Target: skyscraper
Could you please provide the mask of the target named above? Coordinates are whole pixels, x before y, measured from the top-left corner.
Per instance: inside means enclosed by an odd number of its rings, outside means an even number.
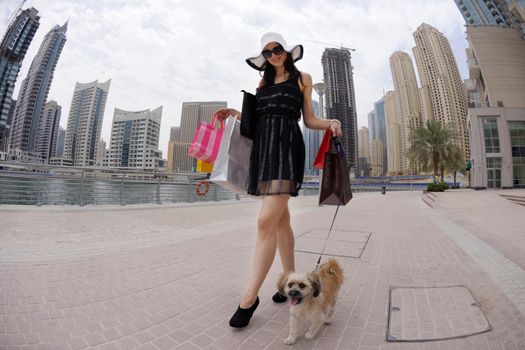
[[[384,147],[383,153],[384,160],[380,163],[384,165],[383,174],[386,174],[387,170],[387,139],[385,115],[384,99],[383,98],[374,103],[374,111],[369,112],[368,116],[369,134],[369,144],[374,140],[381,140]],[[369,163],[371,158],[368,158]]]
[[[7,30],[0,44],[0,151],[7,151],[7,139],[9,135],[10,126],[8,119],[12,103],[12,97],[17,77],[24,58],[30,44],[39,26],[39,20],[38,11],[34,8],[30,8],[19,12],[14,19],[8,26]]]
[[[415,129],[423,126],[421,114],[419,91],[417,85],[416,77],[412,61],[408,53],[400,51],[396,51],[389,58],[392,77],[401,114],[401,145],[402,149],[401,158],[401,171],[405,174],[413,173],[417,170],[411,168],[407,157],[406,152],[410,146],[410,135]]]
[[[173,173],[175,169],[174,159],[175,149],[175,143],[180,141],[180,127],[171,127],[170,132],[170,140],[169,138],[168,148],[166,169],[169,173]]]
[[[467,25],[501,26],[506,27],[512,27],[520,31],[522,35],[525,35],[525,1],[521,0],[454,0],[464,18]]]
[[[37,137],[38,127],[43,115],[43,110],[52,81],[55,68],[66,40],[67,22],[62,26],[56,25],[46,34],[37,54],[32,62],[27,76],[22,83],[13,117],[12,125],[10,135],[10,145],[12,149],[28,153],[30,155],[38,156],[37,147]]]
[[[92,166],[96,164],[96,160],[107,95],[110,87],[111,79],[101,84],[97,80],[90,83],[76,83],[69,113],[64,150],[64,158],[70,159],[75,166]]]
[[[323,54],[322,59],[324,78],[327,88],[325,104],[325,108],[327,112],[327,118],[332,119],[338,119],[342,125],[343,137],[342,142],[346,153],[347,161],[349,168],[357,165],[358,148],[357,141],[358,137],[357,118],[353,77],[353,67],[351,64],[351,55],[349,50],[334,48],[326,48]]]
[[[61,113],[61,106],[55,101],[48,101],[44,106],[44,108],[42,116],[38,126],[36,152],[45,163],[49,163],[50,158],[56,157],[57,143]]]
[[[401,115],[398,98],[395,91],[388,91],[385,96],[385,111],[387,135],[387,159],[388,163],[387,168],[387,174],[392,175],[397,175],[402,173],[401,168],[401,159],[403,155],[402,138],[402,124]]]
[[[167,162],[173,164],[172,172],[190,172],[196,170],[196,160],[188,155],[188,147],[192,141],[199,124],[202,121],[211,122],[214,114],[218,109],[226,107],[227,103],[224,101],[214,101],[210,102],[183,102],[181,117],[180,132],[180,140],[174,142],[172,155],[173,159],[168,159]]]
[[[469,131],[471,170],[471,187],[478,189],[489,188],[525,188],[525,41],[518,30],[513,28],[494,26],[467,26],[467,36],[469,44],[467,51],[470,76],[466,83],[469,95],[468,123]]]
[[[107,145],[106,141],[101,138],[99,142],[98,150],[97,154],[96,163],[97,166],[102,166],[105,158],[106,158],[106,154],[107,148],[106,150]]]
[[[319,170],[313,167],[313,163],[317,154],[318,149],[319,149],[323,132],[319,130],[310,129],[303,125],[302,131],[305,145],[305,174],[308,175],[315,176],[319,175]],[[320,115],[320,106],[318,101],[312,101],[315,115]]]
[[[370,152],[369,129],[366,127],[361,127],[358,132],[359,135],[358,140],[358,151],[359,149],[358,156],[360,158],[365,158],[369,159],[370,157]]]
[[[64,147],[66,131],[65,129],[59,126],[57,141],[56,156],[57,157],[63,157],[64,151]]]
[[[379,139],[374,139],[371,143],[371,159],[370,161],[372,176],[383,176],[383,142]]]
[[[108,160],[108,165],[114,167],[126,167],[148,169],[158,168],[161,157],[158,149],[162,111],[162,106],[152,110],[145,110],[133,112],[115,108],[113,122]]]
[[[468,159],[469,153],[469,149],[466,118],[467,116],[467,99],[465,86],[460,76],[458,68],[449,43],[446,37],[435,28],[427,24],[421,24],[413,34],[416,44],[413,50],[420,78],[421,85],[428,88],[430,95],[433,115],[435,119],[448,126],[457,134],[456,140],[454,142],[461,147]]]
[[[358,131],[358,163],[356,169],[356,177],[368,177],[369,173],[368,169],[370,161],[370,130],[366,127],[361,127]],[[369,124],[370,122],[370,112],[369,114]]]
[[[385,105],[384,98],[382,98],[374,103],[374,113],[376,121],[376,131],[373,133],[376,134],[376,139],[381,140],[383,147],[382,156],[383,154],[383,159],[382,163],[383,167],[382,175],[385,175],[387,171],[387,141],[386,126]]]

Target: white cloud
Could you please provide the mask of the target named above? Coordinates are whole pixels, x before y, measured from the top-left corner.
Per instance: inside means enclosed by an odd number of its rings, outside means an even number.
[[[412,33],[423,21],[434,26],[450,38],[463,78],[466,72],[464,48],[463,19],[452,0],[416,0],[401,2],[385,0],[356,1],[330,0],[288,1],[199,0],[158,0],[144,1],[126,0],[78,1],[29,0],[24,7],[33,6],[40,11],[41,25],[31,45],[18,79],[14,97],[44,36],[55,24],[62,24],[69,19],[67,41],[57,66],[49,97],[63,106],[61,125],[66,126],[73,90],[76,82],[104,81],[112,79],[105,113],[102,136],[109,142],[114,107],[129,110],[140,110],[164,105],[160,142],[160,148],[166,153],[170,127],[179,125],[182,101],[225,100],[230,106],[240,108],[242,89],[254,90],[259,80],[258,73],[245,64],[244,59],[259,50],[259,38],[265,31],[281,32],[290,43],[302,43],[305,48],[305,56],[298,64],[299,69],[309,72],[316,83],[322,80],[321,56],[325,46],[310,41],[321,41],[355,48],[353,60],[358,119],[359,125],[367,125],[367,114],[373,107],[373,103],[382,97],[382,93],[392,88],[388,58],[396,49],[410,52],[414,44]],[[18,0],[7,0],[0,8],[0,33],[5,30],[7,18],[18,4]]]

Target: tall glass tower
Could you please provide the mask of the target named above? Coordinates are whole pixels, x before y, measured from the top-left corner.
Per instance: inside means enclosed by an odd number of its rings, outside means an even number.
[[[76,83],[68,118],[65,143],[64,148],[64,158],[72,160],[73,166],[95,166],[96,162],[102,125],[106,102],[111,80],[101,83],[97,80],[90,83]]]
[[[384,176],[387,172],[387,141],[386,130],[385,107],[385,103],[384,98],[382,98],[374,103],[374,113],[376,121],[375,126],[376,124],[376,129],[373,133],[377,136],[374,138],[381,140],[383,149],[382,154],[383,160],[382,164],[383,168],[382,173]]]
[[[302,129],[305,146],[305,174],[308,175],[315,176],[319,175],[319,170],[313,167],[313,163],[317,154],[318,149],[319,149],[323,132],[318,130],[309,129],[304,125]],[[315,115],[320,116],[320,103],[312,99],[312,103]]]
[[[512,27],[520,31],[525,36],[525,0],[455,0],[456,4],[465,20],[467,25],[490,25],[497,26]]]
[[[55,25],[50,32],[46,34],[37,54],[32,62],[27,76],[22,83],[13,117],[10,138],[10,143],[11,149],[17,149],[32,155],[37,156],[37,140],[38,126],[42,118],[44,107],[53,78],[55,68],[66,40],[67,22],[63,26]]]
[[[12,103],[12,97],[17,77],[23,60],[30,44],[39,26],[39,20],[38,11],[34,8],[30,8],[19,12],[14,19],[9,25],[5,34],[0,44],[0,151],[6,151],[7,147],[7,139],[9,135],[10,126],[8,122],[8,118]]]
[[[327,86],[325,105],[328,119],[337,119],[342,123],[343,136],[342,141],[346,154],[348,168],[357,166],[358,146],[358,132],[355,96],[353,77],[353,67],[351,64],[351,55],[348,49],[326,48],[322,57],[322,61],[324,76],[324,81]]]
[[[36,151],[41,158],[45,163],[49,163],[50,158],[57,156],[56,152],[61,114],[61,106],[55,101],[48,101],[44,106],[44,110],[38,127]]]

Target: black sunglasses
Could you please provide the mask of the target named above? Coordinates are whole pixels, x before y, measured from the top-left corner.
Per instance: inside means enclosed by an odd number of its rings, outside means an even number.
[[[284,49],[281,45],[275,47],[271,50],[266,49],[261,52],[263,56],[265,59],[269,59],[272,55],[272,53],[276,55],[277,56],[281,55],[284,51]]]

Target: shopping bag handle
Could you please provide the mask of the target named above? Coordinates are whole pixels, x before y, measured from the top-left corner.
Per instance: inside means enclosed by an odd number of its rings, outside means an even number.
[[[216,114],[215,113],[212,121],[212,128],[215,128],[216,127],[216,123],[218,119],[218,115]],[[224,123],[223,125],[224,121],[222,120],[220,120],[219,128],[224,128]]]
[[[338,137],[336,136],[330,135],[331,139],[334,143],[337,153],[338,153],[343,157],[345,157],[345,152],[342,143]]]

